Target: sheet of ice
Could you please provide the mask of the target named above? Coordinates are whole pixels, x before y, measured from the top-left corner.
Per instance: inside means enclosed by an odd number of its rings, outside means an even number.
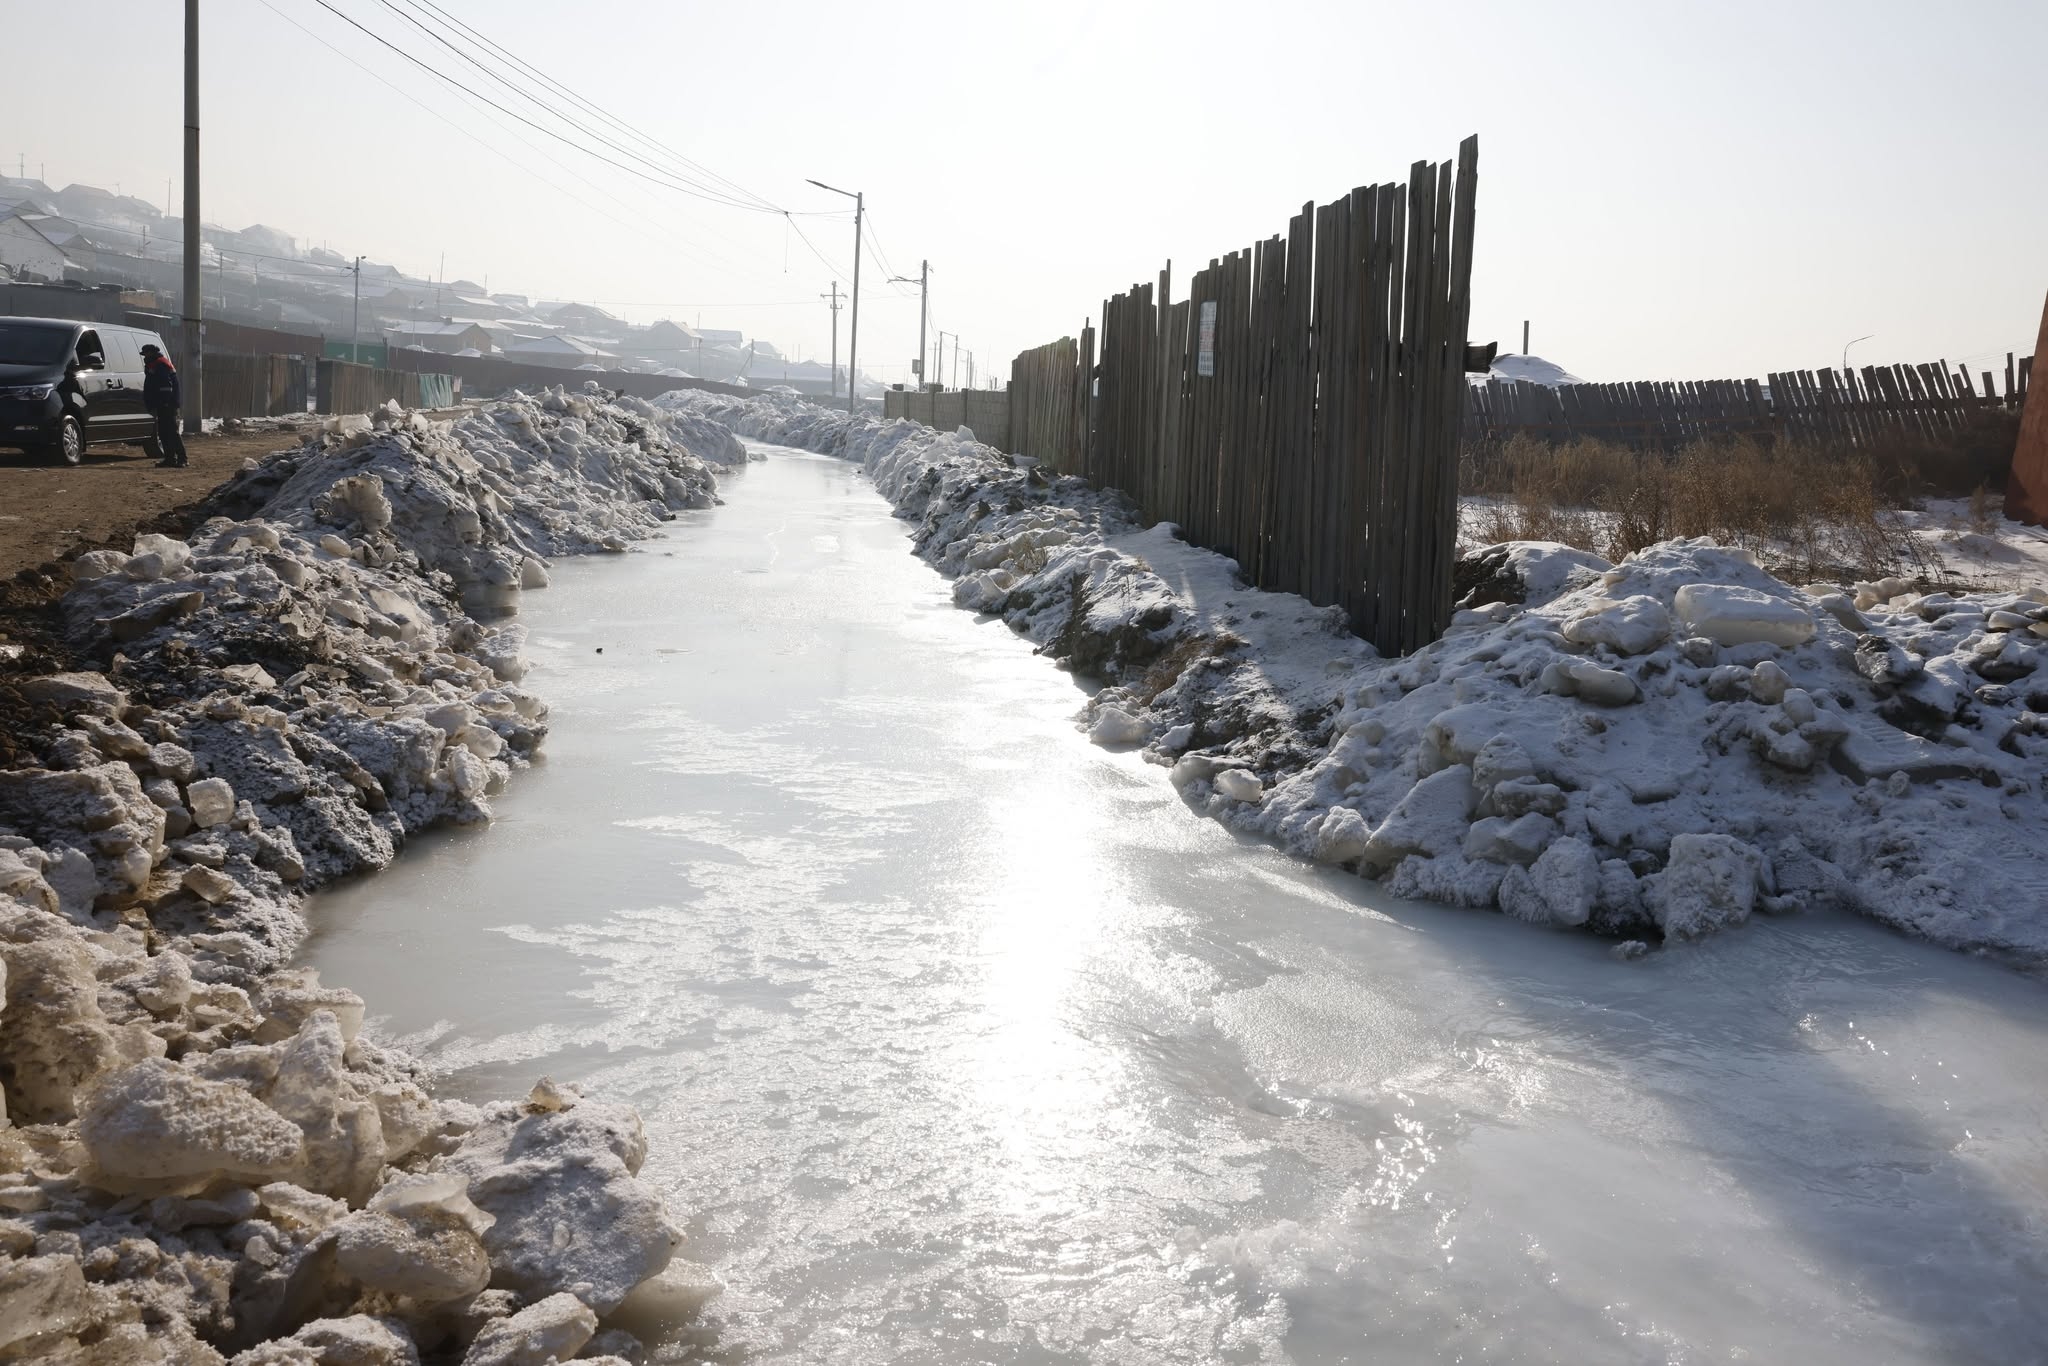
[[[527,602],[536,686],[555,702],[548,760],[509,788],[492,827],[427,839],[388,873],[316,904],[315,962],[369,994],[373,1033],[413,1040],[456,1092],[516,1096],[540,1072],[635,1102],[649,1124],[648,1166],[725,1287],[691,1335],[710,1354],[759,1362],[1435,1361],[1916,1363],[2024,1358],[2048,1333],[2042,1170],[2048,1146],[2048,993],[2013,972],[1822,911],[1620,963],[1597,938],[1413,904],[1190,816],[1164,768],[1090,743],[1072,722],[1086,695],[998,621],[960,610],[852,465],[782,451],[725,484],[726,507],[684,514],[671,539],[621,563],[560,565],[553,589]],[[1215,562],[1161,535],[1143,541],[1155,570],[1253,631],[1267,622]],[[1472,766],[1489,796],[1530,780],[1500,746]],[[1531,872],[1562,905],[1586,873],[1565,851]],[[1326,657],[1275,656],[1304,678],[1361,647],[1325,633]]]

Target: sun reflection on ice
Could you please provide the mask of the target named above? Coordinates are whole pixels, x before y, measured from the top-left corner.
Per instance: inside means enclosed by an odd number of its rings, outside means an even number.
[[[1077,811],[1065,782],[1000,790],[983,809],[990,838],[985,857],[998,876],[981,882],[978,995],[983,1024],[963,1046],[964,1079],[972,1094],[969,1111],[989,1126],[1001,1165],[986,1175],[1008,1209],[1047,1214],[1087,1196],[1120,1145],[1113,1139],[1117,1094],[1127,1081],[1122,1056],[1089,1037],[1084,985],[1090,965],[1129,931],[1128,876],[1104,859],[1101,845],[1089,836],[1093,812]]]

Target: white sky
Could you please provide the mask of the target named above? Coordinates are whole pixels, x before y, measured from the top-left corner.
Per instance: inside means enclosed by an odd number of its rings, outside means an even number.
[[[933,319],[1002,375],[1017,350],[1076,331],[1106,297],[1174,262],[1177,288],[1207,259],[1284,229],[1293,211],[1482,139],[1473,337],[1519,350],[1521,319],[1533,319],[1533,349],[1589,379],[1709,378],[1833,364],[1854,336],[1856,363],[1943,358],[2001,370],[2006,350],[2031,351],[2047,286],[2048,2],[1646,3],[1085,4],[738,4],[440,0],[443,7],[637,128],[785,209],[837,210],[805,177],[866,192],[883,252],[899,273],[933,261]],[[593,300],[643,322],[662,315],[739,329],[811,358],[827,354],[831,317],[819,296],[851,260],[849,221],[798,219],[830,269],[775,217],[710,206],[635,180],[521,127],[515,135],[309,0],[204,0],[205,218],[237,227],[258,221],[418,272],[484,279],[492,289]],[[180,166],[182,6],[170,0],[98,0],[81,60],[10,60],[0,90],[0,155],[62,184],[92,182],[160,201]],[[862,369],[901,380],[918,345],[915,291],[884,285],[872,256],[863,268]],[[378,0],[328,1],[473,86],[493,88]],[[280,16],[289,16],[398,87],[380,84]]]

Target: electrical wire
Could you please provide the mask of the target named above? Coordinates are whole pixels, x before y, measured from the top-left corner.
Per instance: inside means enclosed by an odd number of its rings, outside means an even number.
[[[272,4],[270,0],[263,0],[264,6],[350,64],[457,131],[566,198],[578,197],[527,163],[486,140],[359,61]],[[650,239],[680,249],[706,267],[743,270],[730,260],[712,260],[698,246],[668,235],[658,223],[651,228],[633,224],[594,205],[588,205],[596,214],[621,227],[650,235]],[[630,213],[642,213],[594,182],[566,166],[512,130],[496,125],[536,154]],[[478,111],[489,122],[490,114]]]
[[[783,212],[778,209],[766,209],[724,196],[707,193],[608,157],[555,130],[535,122],[484,95],[399,46],[338,8],[328,0],[313,0],[321,7],[400,57],[443,82],[486,104],[518,122],[593,158],[637,177],[673,191],[729,207],[758,212]]]
[[[749,205],[728,197],[714,195],[673,183],[668,180],[639,171],[632,167],[616,161],[579,144],[574,140],[566,137],[560,133],[536,123],[513,111],[448,75],[432,65],[411,54],[337,8],[327,0],[314,0],[314,2],[351,25],[383,46],[451,86],[458,90],[512,118],[525,125],[565,143],[571,147],[610,165],[617,167],[637,176],[642,179],[661,186],[729,207],[748,209],[758,212],[774,213],[784,217],[786,223],[795,230],[815,256],[830,269],[838,268],[816,248],[794,223],[794,215],[789,211],[779,207],[749,191],[740,190],[741,193],[747,194],[760,201],[760,205]],[[728,260],[721,263],[725,269],[741,269],[733,262]],[[550,158],[553,163],[571,175],[576,175],[573,171]],[[554,110],[551,106],[541,105],[559,117],[563,117],[558,110]],[[406,18],[417,26],[417,21],[402,13],[395,10],[402,18]],[[607,195],[623,207],[628,207],[614,196]],[[439,40],[445,42],[436,35],[427,30],[422,26],[424,31],[428,31],[430,36],[435,37]],[[390,0],[378,0],[384,4],[390,8]],[[581,126],[571,122],[571,127],[578,127],[581,131]],[[697,249],[692,249],[691,254],[698,255]],[[616,148],[616,143],[606,143]],[[585,184],[593,184],[586,179]],[[486,74],[490,74],[486,68],[479,68],[486,70]],[[705,264],[714,264],[708,260]],[[585,179],[578,175],[577,179]],[[655,163],[647,162],[648,166]],[[564,122],[570,122],[565,118]],[[458,50],[458,55],[462,55]],[[627,149],[617,149],[623,151]],[[700,254],[699,259],[703,259]]]
[[[476,42],[501,56],[515,68],[531,74],[541,85],[555,91],[642,144],[666,155],[703,176],[727,186],[736,193],[774,207],[771,202],[721,175],[691,160],[675,149],[644,133],[605,111],[449,12],[433,0],[407,0],[414,8],[430,11]]]
[[[717,195],[720,202],[730,202],[735,207],[748,207],[760,212],[785,213],[780,207],[749,191],[739,190],[753,204],[741,204],[732,196],[651,159],[577,120],[554,104],[514,83],[414,15],[401,8],[392,0],[378,0],[379,4],[416,28],[516,96],[525,100],[585,136],[661,174],[688,182],[707,197]]]

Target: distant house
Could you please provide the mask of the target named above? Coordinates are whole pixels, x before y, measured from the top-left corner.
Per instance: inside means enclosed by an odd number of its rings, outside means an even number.
[[[75,265],[58,241],[38,224],[53,221],[46,215],[15,211],[0,217],[0,265],[6,265],[16,277],[36,277],[54,281],[64,280],[66,268]]]
[[[699,337],[692,329],[663,318],[635,335],[634,340],[639,350],[650,353],[688,351],[698,349]]]
[[[550,325],[521,321],[502,321],[478,320],[478,324],[490,337],[496,348],[502,352],[509,352],[515,347],[533,341],[550,334],[553,330]]]
[[[543,312],[549,321],[570,331],[607,336],[620,335],[626,330],[626,323],[603,310],[591,305],[567,303]]]
[[[434,322],[409,322],[396,324],[384,329],[388,344],[395,347],[451,354],[464,350],[489,351],[493,344],[489,331],[475,322],[442,320]]]
[[[253,250],[276,256],[294,258],[298,256],[295,239],[283,231],[260,224],[256,224],[242,230],[239,235],[245,244]]]
[[[745,344],[744,334],[739,330],[699,329],[697,334],[706,346],[726,346],[737,348]]]
[[[509,359],[531,364],[546,365],[572,369],[588,364],[596,366],[599,362],[617,360],[613,354],[584,339],[558,334],[527,341],[506,349],[505,356]]]

